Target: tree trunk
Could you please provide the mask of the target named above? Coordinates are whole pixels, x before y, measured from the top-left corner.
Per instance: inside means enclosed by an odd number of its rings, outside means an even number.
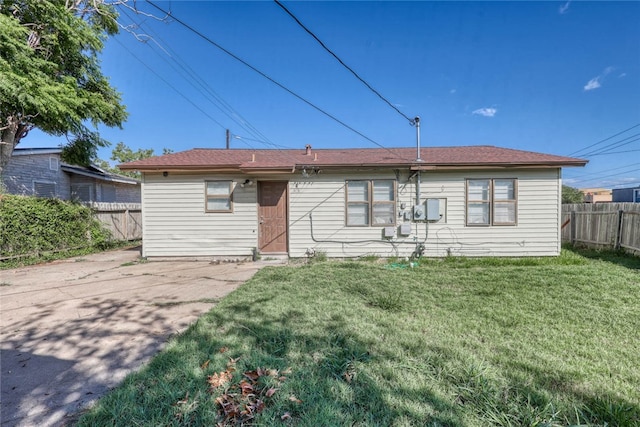
[[[10,160],[14,149],[20,141],[26,134],[28,131],[28,127],[17,120],[13,117],[9,117],[7,121],[9,123],[0,132],[0,187],[4,181],[3,177],[5,168]]]

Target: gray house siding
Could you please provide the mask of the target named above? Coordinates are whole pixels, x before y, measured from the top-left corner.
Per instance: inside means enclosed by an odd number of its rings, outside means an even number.
[[[65,164],[61,161],[60,154],[61,150],[56,148],[48,149],[16,149],[1,178],[2,190],[10,194],[49,197],[53,197],[65,200],[73,199],[85,202],[128,203],[140,203],[141,197],[140,184],[129,178],[107,173],[97,168],[84,168]]]
[[[640,202],[640,200],[634,200],[634,194],[637,196],[640,191],[640,186],[636,187],[617,189],[612,189],[612,202]]]
[[[31,154],[27,155],[13,156],[3,172],[3,182],[6,191],[11,194],[24,195],[38,195],[49,196],[46,194],[38,194],[37,190],[53,185],[54,187],[54,197],[62,199],[70,199],[70,177],[61,171],[60,166],[60,158],[59,154]]]

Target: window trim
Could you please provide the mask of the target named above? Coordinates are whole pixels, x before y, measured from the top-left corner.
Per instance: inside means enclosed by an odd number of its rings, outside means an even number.
[[[398,223],[396,221],[397,199],[397,180],[381,178],[382,179],[361,179],[345,180],[345,208],[344,223],[346,227],[353,227],[357,228],[368,227],[383,227],[394,226]],[[389,201],[373,201],[374,185],[375,181],[387,181],[392,182],[393,200]],[[373,224],[373,211],[374,205],[392,205],[393,216],[392,214],[393,222],[391,223]],[[368,219],[367,224],[349,224],[349,205],[367,205]],[[363,182],[367,183],[367,201],[356,201],[350,202],[348,187],[350,182]]]
[[[49,169],[52,171],[58,171],[59,169],[59,159],[58,157],[50,156],[49,159]]]
[[[234,209],[233,202],[233,180],[204,180],[204,195],[205,213],[233,213]],[[224,183],[228,183],[229,189],[228,194],[208,194],[208,182]],[[220,209],[212,210],[208,209],[208,205],[209,199],[216,199],[229,198],[229,209]]]
[[[506,226],[518,226],[518,178],[503,177],[505,178],[465,178],[465,225],[471,227],[488,227],[495,226],[499,227]],[[489,208],[488,217],[488,223],[469,223],[469,203],[487,203]],[[489,181],[489,194],[488,201],[469,199],[469,181]],[[512,204],[514,207],[514,222],[498,222],[495,218],[495,208],[496,204]],[[495,193],[495,181],[513,181],[513,189],[514,199],[500,199],[496,200]]]

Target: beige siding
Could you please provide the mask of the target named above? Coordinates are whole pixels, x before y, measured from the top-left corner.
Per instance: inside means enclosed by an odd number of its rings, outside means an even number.
[[[151,257],[180,256],[198,257],[203,256],[250,256],[257,245],[256,185],[243,188],[237,183],[244,181],[244,177],[235,176],[185,175],[172,173],[167,178],[159,174],[145,174],[142,190],[143,222],[143,256]],[[205,180],[234,180],[233,201],[234,213],[205,213]]]
[[[305,178],[300,174],[264,177],[265,180],[289,180],[289,253],[291,257],[304,257],[308,248],[324,252],[331,257],[355,257],[370,254],[385,256],[410,256],[418,243],[425,241],[426,256],[462,255],[469,256],[538,256],[557,255],[560,249],[559,226],[560,183],[558,169],[464,172],[422,172],[421,201],[431,198],[446,199],[446,222],[412,223],[412,235],[383,239],[383,227],[346,227],[345,222],[345,179],[398,179],[397,227],[404,222],[403,211],[411,212],[415,199],[415,179],[409,180],[409,171],[327,171]],[[157,174],[146,174],[143,185],[144,241],[143,256],[249,256],[258,243],[256,185],[244,188],[239,187],[247,176],[180,175],[171,173],[167,178]],[[470,227],[465,225],[465,182],[466,178],[518,178],[518,193],[517,226]],[[234,183],[234,213],[204,213],[204,181],[208,179],[232,179]],[[262,177],[250,177],[256,182]]]
[[[560,249],[559,232],[559,194],[558,171],[554,169],[539,170],[462,172],[422,172],[421,202],[429,198],[446,199],[446,223],[429,223],[425,256],[457,255],[474,256],[518,256],[557,255]],[[415,242],[424,242],[427,231],[426,223],[412,223],[413,233],[408,237],[399,236],[384,243],[381,227],[346,227],[344,217],[344,195],[345,174],[331,174],[323,173],[316,177],[291,182],[290,201],[290,256],[295,257],[303,256],[308,247],[323,252],[332,257],[349,257],[370,254],[385,256],[410,256],[416,246]],[[518,223],[514,226],[470,227],[465,225],[465,178],[518,178]],[[408,181],[408,171],[400,171],[398,183],[398,210],[397,225],[407,222],[400,215],[402,201],[407,204],[405,210],[410,211],[415,201],[415,180]],[[374,172],[351,173],[348,179],[371,178],[396,178],[392,171],[386,173]],[[313,228],[315,243],[311,238],[311,222],[309,211],[313,216]]]

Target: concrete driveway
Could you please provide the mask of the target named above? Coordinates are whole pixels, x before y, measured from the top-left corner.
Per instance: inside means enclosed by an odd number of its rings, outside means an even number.
[[[206,262],[140,262],[138,248],[90,255],[53,263],[11,270],[0,271],[0,392],[1,426],[58,426],[70,424],[78,412],[120,382],[129,373],[138,368],[160,350],[169,337],[183,330],[222,298],[252,276],[265,263],[213,264]]]

